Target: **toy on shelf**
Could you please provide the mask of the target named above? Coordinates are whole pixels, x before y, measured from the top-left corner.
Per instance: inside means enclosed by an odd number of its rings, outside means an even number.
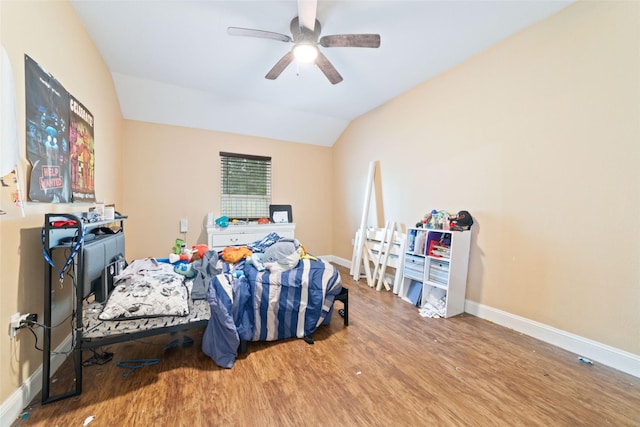
[[[466,210],[460,211],[455,215],[450,215],[447,211],[441,210],[439,211],[433,210],[429,213],[425,214],[422,220],[416,223],[416,228],[423,228],[447,230],[462,231],[469,230],[473,224],[473,219],[470,213]]]
[[[447,211],[441,210],[439,211],[434,209],[429,213],[425,214],[422,220],[416,224],[416,228],[421,228],[438,229],[449,230],[450,226],[450,219],[451,215]]]

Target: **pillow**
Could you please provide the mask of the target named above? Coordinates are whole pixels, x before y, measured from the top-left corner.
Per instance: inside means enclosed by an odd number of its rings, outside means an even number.
[[[128,275],[117,283],[99,317],[100,320],[121,320],[147,317],[168,316],[185,316],[189,314],[189,288],[184,276],[173,271],[173,267],[168,264],[160,264],[157,268],[134,274]]]

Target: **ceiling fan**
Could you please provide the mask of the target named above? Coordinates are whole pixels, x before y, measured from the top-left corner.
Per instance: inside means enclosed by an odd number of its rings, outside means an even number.
[[[327,58],[320,52],[319,45],[325,48],[338,47],[355,47],[378,48],[380,44],[380,34],[347,34],[320,36],[321,28],[320,22],[316,19],[317,5],[317,0],[298,0],[298,16],[293,18],[290,25],[291,37],[284,34],[268,31],[235,27],[228,27],[227,31],[229,35],[253,37],[269,39],[293,44],[292,49],[283,56],[264,77],[274,81],[294,59],[302,62],[315,63],[333,85],[341,82],[343,78]]]

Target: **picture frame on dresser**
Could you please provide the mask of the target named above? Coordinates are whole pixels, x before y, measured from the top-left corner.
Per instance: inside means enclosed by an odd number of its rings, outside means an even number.
[[[292,223],[293,221],[292,213],[292,209],[291,205],[269,205],[269,214],[270,220],[274,223]]]

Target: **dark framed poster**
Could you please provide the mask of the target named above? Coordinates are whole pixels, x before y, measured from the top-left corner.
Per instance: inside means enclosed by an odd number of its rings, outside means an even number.
[[[69,172],[69,150],[67,125],[69,120],[69,95],[62,85],[45,70],[25,54],[26,117],[26,136],[27,156],[32,168],[30,177],[29,192],[29,199],[33,201],[60,203],[69,203],[71,199],[71,190]]]
[[[32,168],[30,176],[28,196],[31,201],[58,203],[69,203],[73,201],[88,202],[95,202],[94,169],[95,162],[94,149],[94,116],[50,74],[30,57],[25,55],[26,123],[26,134],[27,156]]]

